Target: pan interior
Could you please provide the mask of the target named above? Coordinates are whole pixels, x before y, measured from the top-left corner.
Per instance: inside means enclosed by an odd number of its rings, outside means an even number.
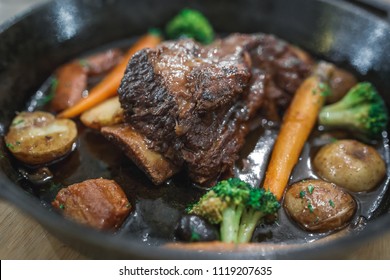
[[[0,133],[4,134],[15,112],[27,109],[38,95],[47,95],[52,71],[61,64],[73,58],[113,46],[128,46],[133,40],[121,40],[144,32],[151,26],[163,26],[167,19],[183,6],[190,6],[204,11],[218,30],[223,33],[238,32],[261,32],[272,33],[304,48],[320,58],[325,58],[356,73],[359,78],[372,81],[382,93],[390,89],[390,81],[384,78],[390,74],[389,67],[384,62],[388,57],[390,40],[389,29],[386,24],[359,11],[345,9],[341,6],[320,1],[266,1],[247,1],[229,1],[221,7],[219,1],[187,1],[185,5],[179,1],[167,1],[165,8],[157,1],[137,2],[131,12],[126,1],[110,1],[115,4],[103,8],[86,1],[70,1],[66,4],[52,3],[44,6],[0,34],[0,53],[3,63],[0,67],[0,106],[7,109],[0,112]],[[80,134],[78,148],[65,160],[50,167],[54,175],[54,181],[37,187],[24,178],[21,171],[27,169],[13,160],[2,143],[1,152],[4,156],[0,161],[2,171],[23,190],[38,199],[44,208],[51,209],[51,202],[60,188],[86,179],[102,177],[116,180],[124,189],[136,209],[115,234],[126,239],[153,246],[176,240],[172,233],[177,221],[187,205],[197,199],[204,191],[193,187],[184,174],[179,174],[161,186],[154,186],[141,171],[114,146],[97,133],[78,124]],[[275,225],[265,225],[257,229],[254,235],[254,241],[270,242],[305,243],[319,239],[327,234],[308,234],[292,224],[282,209],[279,214],[279,223]],[[369,220],[388,213],[387,192],[388,180],[373,192],[357,195],[359,208],[350,227],[351,231],[360,231]],[[242,158],[253,157],[256,168],[263,168],[276,135],[276,129],[260,120],[248,137],[246,148],[242,152]],[[302,157],[292,176],[291,182],[315,175],[310,166],[310,157],[325,140],[315,132],[306,146]],[[54,37],[46,38],[47,34],[27,35],[31,30],[46,24],[45,20],[56,22],[57,26],[51,27]],[[380,141],[373,143],[386,160],[389,174],[389,157],[387,134]],[[73,31],[62,29],[66,14],[72,11],[86,20],[69,19],[69,26],[73,26]],[[10,51],[8,47],[18,43],[18,32],[26,41],[22,48]],[[159,16],[153,17],[148,5],[160,6]],[[261,180],[261,174],[255,174],[248,180],[256,186]],[[237,175],[246,176],[237,164]],[[40,18],[39,13],[47,13],[47,18]],[[226,19],[236,17],[235,23]],[[22,85],[18,82],[22,78],[26,82]],[[41,43],[34,45],[38,36]],[[123,26],[130,26],[125,32]],[[114,13],[116,17],[108,19]],[[335,130],[335,134],[344,133]],[[239,5],[240,13],[236,11]]]

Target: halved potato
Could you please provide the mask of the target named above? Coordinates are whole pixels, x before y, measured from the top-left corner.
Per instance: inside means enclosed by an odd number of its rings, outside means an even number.
[[[52,114],[45,112],[37,111],[35,112],[22,112],[15,117],[11,125],[8,133],[5,137],[5,141],[8,148],[17,159],[29,165],[38,165],[51,162],[64,156],[71,151],[77,137],[77,128],[74,122],[68,119],[56,119]]]
[[[114,97],[110,99],[89,110],[82,114],[80,118],[83,124],[88,127],[99,130],[103,127],[118,124],[123,122],[123,111],[120,104],[118,97]]]

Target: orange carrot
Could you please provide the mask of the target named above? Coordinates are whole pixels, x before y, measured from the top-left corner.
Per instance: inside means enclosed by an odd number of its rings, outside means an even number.
[[[296,92],[292,101],[284,117],[280,131],[273,148],[270,162],[267,169],[264,184],[264,188],[272,192],[280,200],[288,183],[291,172],[298,160],[304,145],[310,134],[316,122],[320,110],[323,104],[329,88],[323,81],[328,80],[332,68],[327,64],[321,63],[315,72],[303,82]]]
[[[139,39],[127,52],[120,63],[98,84],[93,88],[91,89],[88,97],[80,101],[73,106],[67,109],[60,113],[57,117],[62,118],[72,118],[77,116],[87,110],[97,105],[108,98],[116,95],[128,63],[132,56],[138,51],[145,48],[152,48],[156,46],[161,42],[162,38],[160,35],[155,32],[150,32]]]

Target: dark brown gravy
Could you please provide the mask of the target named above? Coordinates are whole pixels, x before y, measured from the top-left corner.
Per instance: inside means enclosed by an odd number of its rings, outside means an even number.
[[[174,229],[178,220],[189,204],[196,201],[205,191],[193,186],[186,176],[185,171],[175,176],[163,185],[154,186],[144,173],[140,170],[116,147],[97,132],[85,127],[78,122],[79,139],[77,149],[65,159],[49,167],[54,179],[38,186],[22,178],[20,183],[24,188],[39,198],[44,206],[51,210],[51,203],[60,188],[88,179],[101,177],[115,180],[124,190],[135,209],[125,221],[121,228],[115,233],[150,245],[158,245],[175,240]],[[261,185],[274,141],[277,135],[277,126],[261,120],[259,116],[258,122],[253,123],[253,131],[248,135],[246,144],[236,165],[235,172],[237,176],[255,186]],[[273,224],[265,224],[258,227],[255,232],[253,238],[253,242],[298,243],[309,242],[320,238],[329,234],[321,234],[309,233],[301,229],[288,218],[282,208],[279,212],[278,221]],[[353,220],[349,226],[352,230],[356,227],[359,231],[369,219],[387,210],[389,203],[383,199],[389,186],[388,176],[376,189],[368,193],[353,194],[358,204],[358,209]],[[340,131],[327,132],[316,130],[312,134],[303,151],[300,159],[290,179],[290,183],[309,178],[318,178],[311,166],[311,158],[322,145],[329,143],[333,139],[350,138],[354,136]],[[383,138],[370,144],[376,148],[385,160],[387,165],[387,174],[390,174],[389,141],[385,132]],[[36,93],[25,109],[29,110],[40,109],[36,101],[48,95],[50,86],[50,77]],[[15,165],[15,170],[26,167]]]

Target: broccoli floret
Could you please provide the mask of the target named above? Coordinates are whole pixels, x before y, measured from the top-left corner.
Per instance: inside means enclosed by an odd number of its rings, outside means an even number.
[[[169,39],[188,38],[193,38],[198,41],[202,43],[207,44],[212,42],[214,38],[214,32],[212,27],[209,22],[202,13],[198,11],[190,9],[184,9],[168,23],[165,28],[166,34]]]
[[[379,135],[386,129],[388,121],[388,114],[385,103],[371,83],[367,82],[363,82],[356,85],[338,102],[323,107],[319,115],[319,124],[330,127],[337,127],[350,129],[361,132],[370,137],[376,137]]]
[[[210,223],[219,225],[220,235],[221,241],[226,242],[242,243],[249,242],[257,225],[263,217],[269,214],[275,214],[281,206],[275,196],[270,192],[263,189],[254,188],[249,184],[237,178],[232,178],[227,180],[221,181],[200,198],[198,202],[190,207],[189,213],[198,215],[204,218]]]

